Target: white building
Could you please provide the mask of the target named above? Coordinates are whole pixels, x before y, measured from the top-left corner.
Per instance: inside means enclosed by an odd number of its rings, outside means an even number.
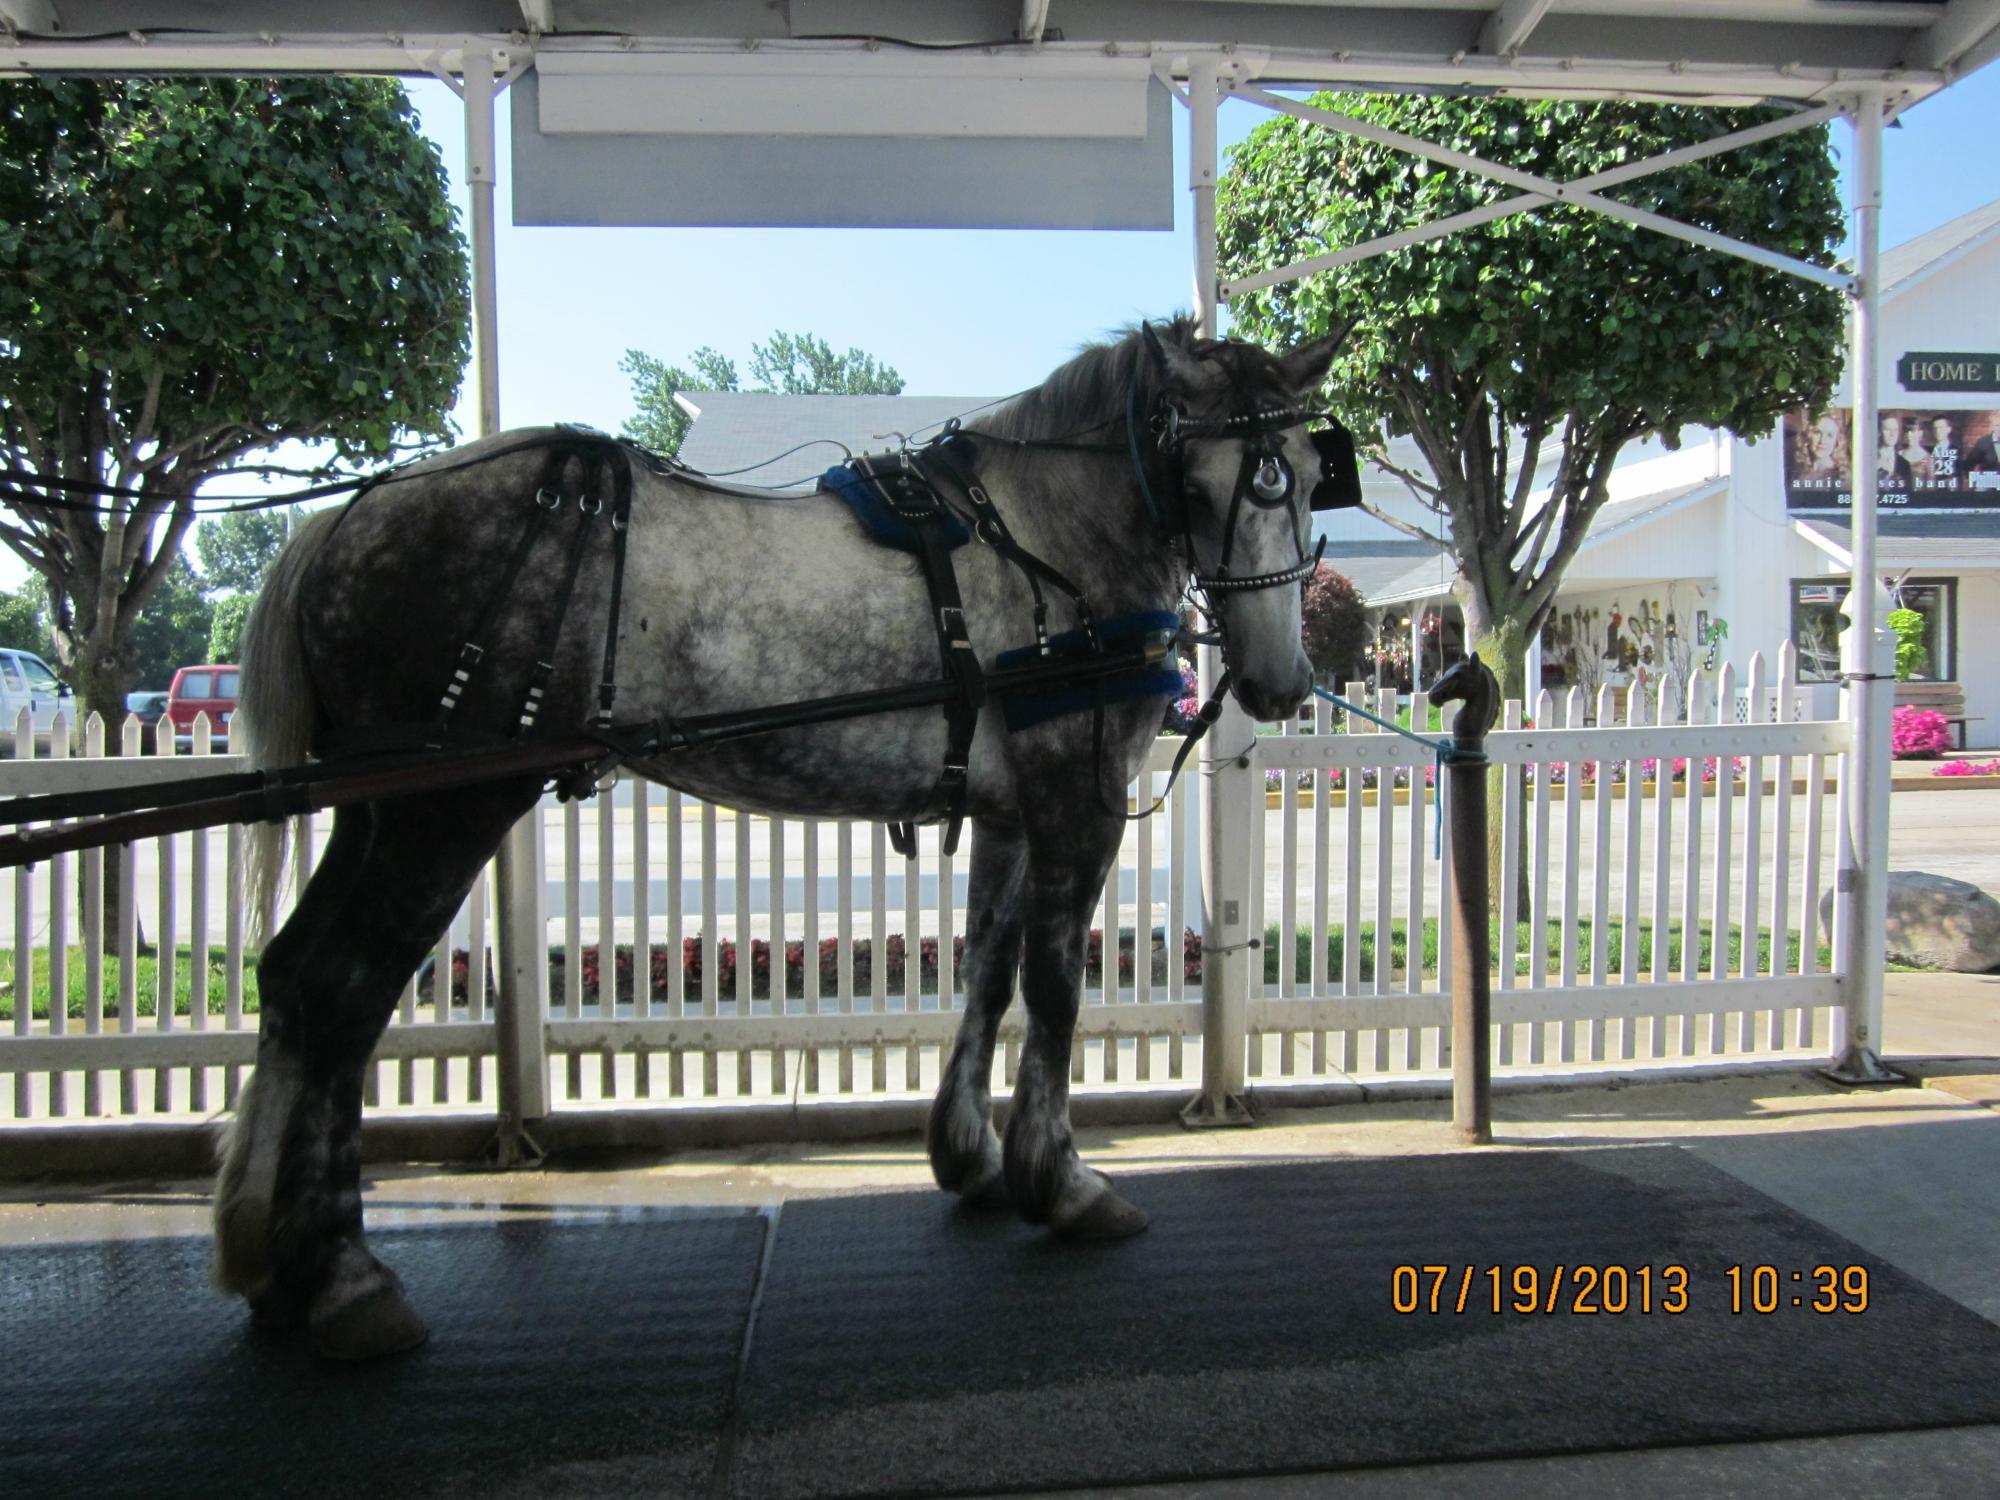
[[[1755,443],[1726,433],[1689,430],[1678,453],[1654,443],[1633,445],[1615,471],[1611,496],[1566,575],[1555,614],[1568,625],[1545,633],[1543,657],[1551,684],[1585,678],[1622,684],[1650,674],[1613,665],[1601,647],[1615,615],[1623,638],[1634,642],[1633,616],[1672,615],[1677,635],[1722,621],[1728,632],[1711,647],[1714,659],[1735,663],[1739,684],[1759,651],[1774,672],[1780,644],[1793,640],[1813,713],[1833,712],[1838,616],[1851,563],[1845,493],[1848,389],[1844,379],[1825,413],[1795,413],[1775,434]],[[1877,567],[1900,604],[1924,617],[1923,650],[1914,677],[1958,687],[1972,746],[2000,744],[2000,673],[1984,662],[1982,646],[2000,638],[2000,347],[2000,200],[1883,254],[1881,405],[1893,460],[1884,456]],[[1456,609],[1449,603],[1450,565],[1431,556],[1363,592],[1397,630],[1411,617],[1440,611],[1455,655]],[[1346,520],[1342,538],[1349,550],[1398,535],[1371,517]],[[1407,517],[1416,515],[1408,498],[1376,494],[1370,498]],[[1597,663],[1575,657],[1586,633],[1598,642]]]

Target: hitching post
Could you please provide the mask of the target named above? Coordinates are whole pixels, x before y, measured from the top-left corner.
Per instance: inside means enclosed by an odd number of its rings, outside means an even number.
[[[1452,1014],[1453,1125],[1460,1138],[1468,1144],[1491,1143],[1491,1033],[1489,895],[1487,849],[1488,761],[1484,742],[1498,715],[1499,689],[1495,676],[1474,654],[1439,680],[1440,695],[1464,700],[1452,723],[1453,737],[1448,768],[1451,832]]]

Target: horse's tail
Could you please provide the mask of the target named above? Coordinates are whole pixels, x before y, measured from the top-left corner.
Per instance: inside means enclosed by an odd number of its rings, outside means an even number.
[[[299,594],[305,573],[344,512],[336,507],[312,515],[299,524],[272,565],[243,631],[241,657],[241,692],[231,737],[247,744],[249,763],[258,770],[302,764],[311,746],[316,706],[299,628]],[[249,890],[251,942],[260,949],[268,933],[287,863],[288,823],[260,822],[252,829]]]

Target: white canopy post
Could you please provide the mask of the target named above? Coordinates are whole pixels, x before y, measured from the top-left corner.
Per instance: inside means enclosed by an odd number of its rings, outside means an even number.
[[[1263,816],[1261,789],[1248,752],[1255,734],[1253,722],[1232,698],[1202,743],[1201,765],[1206,835],[1203,847],[1203,1088],[1181,1115],[1190,1127],[1251,1123],[1243,1098],[1250,966],[1255,961],[1261,974],[1261,935],[1248,932],[1251,819]],[[1218,335],[1216,222],[1218,69],[1214,57],[1191,60],[1187,100],[1190,113],[1190,177],[1194,232],[1195,309],[1201,335]],[[1224,668],[1218,647],[1202,645],[1197,655],[1203,697],[1212,691]]]
[[[498,981],[495,1002],[499,1131],[492,1152],[501,1166],[539,1159],[541,1153],[526,1126],[550,1113],[545,1021],[548,1005],[543,829],[540,802],[511,829],[496,854],[494,887],[497,912]],[[509,70],[507,53],[467,48],[462,64],[472,248],[473,362],[477,404],[477,437],[487,437],[500,430],[495,202],[496,161],[494,121],[496,78]]]
[[[1855,272],[1850,330],[1849,377],[1852,402],[1852,568],[1844,639],[1844,713],[1854,727],[1840,807],[1833,946],[1845,1004],[1834,1012],[1830,1077],[1849,1084],[1899,1080],[1879,1059],[1883,1006],[1894,639],[1884,624],[1885,602],[1876,565],[1877,448],[1879,441],[1879,222],[1882,193],[1881,146],[1885,107],[1879,89],[1859,92],[1850,108],[1856,145],[1850,204]]]

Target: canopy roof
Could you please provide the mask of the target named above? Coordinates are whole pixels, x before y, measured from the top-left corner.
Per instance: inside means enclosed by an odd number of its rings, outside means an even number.
[[[1397,89],[1417,87],[1522,93],[1816,99],[1842,84],[1888,83],[1900,103],[1922,97],[2000,54],[2000,0],[1347,0],[1343,3],[1271,3],[1265,0],[788,0],[444,0],[215,0],[191,8],[182,0],[0,0],[0,65],[23,69],[342,71],[435,71],[469,40],[507,39],[523,55],[576,50],[639,59],[663,53],[809,50],[865,58],[883,40],[1013,58],[1024,70],[1089,56],[1149,57],[1164,72],[1181,72],[1190,53],[1229,52],[1246,78]]]

